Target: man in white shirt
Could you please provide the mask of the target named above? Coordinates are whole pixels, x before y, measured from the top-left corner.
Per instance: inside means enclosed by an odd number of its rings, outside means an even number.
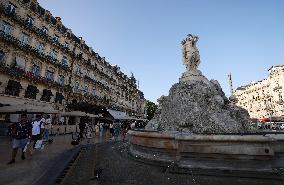
[[[32,141],[34,142],[33,144],[33,148],[35,148],[35,145],[37,141],[41,139],[41,136],[43,132],[44,127],[44,123],[41,122],[41,115],[36,115],[36,120],[32,122]]]

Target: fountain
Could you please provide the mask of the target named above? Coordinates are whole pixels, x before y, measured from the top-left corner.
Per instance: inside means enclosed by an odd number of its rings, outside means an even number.
[[[225,95],[220,85],[217,80],[209,80],[198,70],[198,66],[201,62],[199,52],[196,45],[199,38],[194,35],[190,34],[181,42],[183,54],[183,62],[186,66],[186,72],[183,73],[178,83],[174,84],[171,88],[168,96],[163,96],[158,99],[159,107],[154,117],[147,125],[143,131],[129,131],[130,151],[132,155],[153,161],[176,162],[180,167],[193,168],[211,168],[237,170],[271,170],[271,165],[268,161],[274,158],[274,150],[273,145],[276,139],[260,135],[253,135],[254,132],[249,125],[249,115],[246,110],[233,104]],[[259,159],[258,163],[252,162]]]

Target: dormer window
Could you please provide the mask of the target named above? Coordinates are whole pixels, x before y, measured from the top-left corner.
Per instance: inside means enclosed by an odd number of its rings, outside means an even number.
[[[32,17],[28,16],[27,16],[26,20],[26,24],[30,27],[33,25],[34,21],[34,19]]]
[[[69,43],[67,42],[65,42],[64,47],[66,49],[70,48],[69,47]]]
[[[42,34],[43,34],[47,35],[48,33],[48,29],[47,28],[43,26],[41,30]]]
[[[57,43],[59,41],[59,37],[56,35],[54,35],[53,40],[54,43]]]
[[[16,6],[10,2],[6,9],[6,12],[10,14],[15,14],[16,8]]]

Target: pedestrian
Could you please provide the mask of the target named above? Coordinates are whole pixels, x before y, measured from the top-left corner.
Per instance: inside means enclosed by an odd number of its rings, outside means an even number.
[[[49,141],[49,135],[52,125],[52,120],[50,115],[47,115],[47,117],[45,121],[44,128],[44,139],[45,141]]]
[[[12,153],[12,157],[11,161],[8,162],[8,164],[12,164],[15,163],[15,159],[17,154],[18,149],[21,148],[22,150],[22,155],[21,157],[23,161],[25,158],[25,153],[24,149],[32,135],[32,126],[30,122],[29,122],[27,118],[27,114],[24,113],[20,115],[20,121],[17,123],[13,125],[11,132],[13,138],[12,145],[13,150]]]
[[[79,124],[80,135],[80,139],[84,138],[83,137],[83,134],[86,127],[86,125],[85,120],[81,120]]]
[[[95,135],[98,135],[99,133],[99,125],[97,123],[95,126]]]
[[[38,141],[41,140],[44,129],[44,124],[40,121],[42,120],[41,115],[37,114],[39,115],[36,115],[36,119],[32,122],[32,137],[33,145],[33,149],[35,149],[35,146]]]
[[[100,130],[100,132],[103,132],[104,128],[104,122],[100,122],[99,124]]]
[[[114,135],[116,141],[117,139],[120,134],[120,123],[119,122],[115,122],[113,126],[114,128]]]
[[[127,130],[127,126],[125,122],[124,124],[122,124],[121,132],[122,132],[123,141],[124,141],[126,136]]]
[[[109,123],[111,124],[109,125],[111,137],[115,136],[114,135],[113,123]]]

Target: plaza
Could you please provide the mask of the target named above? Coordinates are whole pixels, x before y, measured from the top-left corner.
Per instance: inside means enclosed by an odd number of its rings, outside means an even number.
[[[281,23],[284,18],[282,1],[276,0],[272,3],[264,2],[192,1],[181,0],[175,1],[115,1],[87,0],[83,2],[64,0],[53,2],[38,0],[2,0],[0,4],[0,185],[162,185],[284,185],[284,124],[283,89],[284,75],[282,44],[284,27]],[[264,79],[264,74],[268,68],[268,76]]]

